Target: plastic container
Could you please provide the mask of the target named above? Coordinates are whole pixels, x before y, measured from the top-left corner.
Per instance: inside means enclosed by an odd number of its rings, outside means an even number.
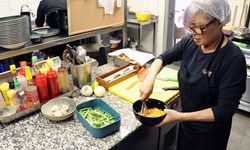
[[[47,74],[47,73],[50,69],[51,67],[52,69],[57,71],[58,68],[61,67],[61,59],[59,57],[56,57],[52,58],[48,58],[47,60],[36,62],[34,65],[34,69],[36,72],[37,74],[39,70],[42,73]]]
[[[56,97],[60,95],[58,80],[57,74],[55,70],[49,69],[51,70],[47,73],[47,77],[49,88],[50,97],[51,99]]]
[[[25,87],[28,86],[28,83],[25,77],[26,76],[19,75],[15,77],[17,78],[16,79],[20,82],[21,88],[24,92]]]
[[[71,87],[68,76],[68,70],[67,72],[66,68],[62,67],[59,67],[57,72],[58,76],[59,89],[61,93],[66,93],[70,91],[71,89]]]
[[[32,108],[36,105],[40,104],[39,100],[38,91],[36,86],[27,86],[25,89],[25,91],[27,102],[29,108]]]
[[[49,100],[49,93],[48,86],[47,77],[43,74],[39,72],[37,75],[35,80],[38,90],[40,102],[43,103]]]
[[[0,85],[0,89],[3,95],[5,102],[5,103],[8,107],[10,105],[10,101],[7,95],[7,93],[9,90],[9,83],[5,82]]]
[[[104,137],[113,133],[119,130],[120,126],[121,119],[120,114],[103,101],[104,100],[98,99],[94,99],[80,104],[76,107],[77,117],[78,119],[82,124],[94,137],[99,138]],[[88,122],[79,112],[82,109],[87,107],[90,107],[95,108],[99,107],[101,110],[102,111],[106,112],[112,115],[112,116],[115,120],[115,122],[106,126],[105,126],[101,128],[95,128],[91,126]]]
[[[20,67],[21,67],[18,73],[18,75],[23,75],[25,78],[25,67],[27,66],[27,62],[25,61],[21,61],[20,63]]]
[[[152,14],[148,11],[140,11],[135,13],[136,17],[139,22],[143,22],[147,21],[151,18]]]

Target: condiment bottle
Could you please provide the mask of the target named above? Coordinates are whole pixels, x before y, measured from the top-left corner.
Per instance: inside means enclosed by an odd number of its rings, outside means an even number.
[[[24,90],[24,88],[22,88],[21,84],[16,77],[14,84],[15,82],[15,88],[17,93],[15,99],[15,104],[17,108],[17,111],[20,111],[28,109],[26,98]]]
[[[35,64],[38,60],[37,56],[32,56],[31,62],[32,61],[31,73],[33,78],[35,78],[36,74],[36,71],[34,65],[35,67]]]
[[[1,62],[0,65],[0,73],[5,72],[4,66]]]
[[[22,91],[24,91],[25,87],[28,86],[28,83],[25,77],[21,75],[17,75],[19,76],[16,76],[16,79],[20,82]]]
[[[4,99],[4,98],[1,91],[0,92],[0,109],[6,106]]]
[[[9,99],[10,103],[11,106],[15,106],[15,101],[16,91],[14,86],[14,82],[11,82],[10,85],[10,89],[11,90],[7,91],[7,95]]]
[[[25,78],[25,67],[27,66],[27,62],[25,61],[21,61],[20,64],[20,69],[18,73],[18,75],[23,75]]]
[[[58,78],[59,88],[61,93],[66,93],[70,91],[70,85],[68,77],[68,71],[64,68],[66,67],[59,67],[58,70]]]
[[[5,102],[5,103],[8,107],[10,104],[9,97],[8,99],[7,93],[9,90],[9,83],[5,82],[0,85],[0,89],[3,95]]]
[[[39,95],[40,102],[43,103],[49,100],[49,95],[48,84],[46,75],[42,74],[39,70],[39,72],[36,76],[35,82],[37,86]]]
[[[47,76],[49,88],[50,98],[54,98],[60,95],[58,80],[57,74],[55,70],[52,70],[51,67],[49,72],[48,70]]]
[[[25,91],[27,103],[28,107],[31,108],[35,106],[40,103],[39,101],[39,97],[37,89],[37,87],[33,85],[25,87]]]
[[[11,64],[13,65],[10,65],[10,71],[12,74],[16,74],[16,68],[15,64]]]
[[[28,85],[34,85],[35,84],[33,79],[32,76],[31,71],[29,66],[26,66],[25,69],[26,81],[27,79]]]

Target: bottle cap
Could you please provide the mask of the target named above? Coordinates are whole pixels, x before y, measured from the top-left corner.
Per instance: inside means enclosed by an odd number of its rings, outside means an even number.
[[[57,76],[56,73],[56,71],[52,70],[52,68],[50,68],[50,69],[47,73],[47,77],[50,77]]]
[[[32,56],[32,60],[31,58],[32,62],[33,63],[34,63],[38,61],[38,60],[37,56]]]
[[[21,86],[20,82],[17,80],[17,77],[14,82],[15,88],[17,88]]]
[[[15,64],[11,64],[13,65],[10,65],[10,69],[11,73],[15,74],[16,72],[16,68]]]
[[[31,80],[32,79],[32,75],[31,72],[30,67],[26,66],[25,68],[25,72],[26,80]]]
[[[25,61],[21,61],[20,64],[21,67],[23,67],[27,66],[27,62]]]
[[[15,89],[14,81],[10,81],[12,82],[9,82],[9,88],[11,89]]]

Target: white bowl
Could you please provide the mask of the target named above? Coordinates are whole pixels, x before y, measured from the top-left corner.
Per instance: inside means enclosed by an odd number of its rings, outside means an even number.
[[[43,105],[42,104],[41,111],[44,117],[50,120],[55,121],[61,121],[66,119],[72,116],[73,115],[76,108],[76,102],[74,100],[67,97],[60,97],[53,99],[49,101]],[[59,106],[59,107],[63,105],[67,105],[69,108],[69,109],[66,114],[60,116],[56,116],[52,115],[52,107],[56,105]]]

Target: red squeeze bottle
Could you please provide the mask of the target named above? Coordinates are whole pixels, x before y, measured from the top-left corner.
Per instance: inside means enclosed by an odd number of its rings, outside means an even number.
[[[52,70],[50,67],[50,71],[47,72],[47,77],[49,88],[49,90],[51,98],[54,98],[60,95],[58,80],[57,74],[55,70]]]
[[[36,75],[35,82],[38,89],[39,97],[41,103],[43,103],[49,100],[49,95],[48,84],[46,75],[42,74],[39,70],[39,73]]]

